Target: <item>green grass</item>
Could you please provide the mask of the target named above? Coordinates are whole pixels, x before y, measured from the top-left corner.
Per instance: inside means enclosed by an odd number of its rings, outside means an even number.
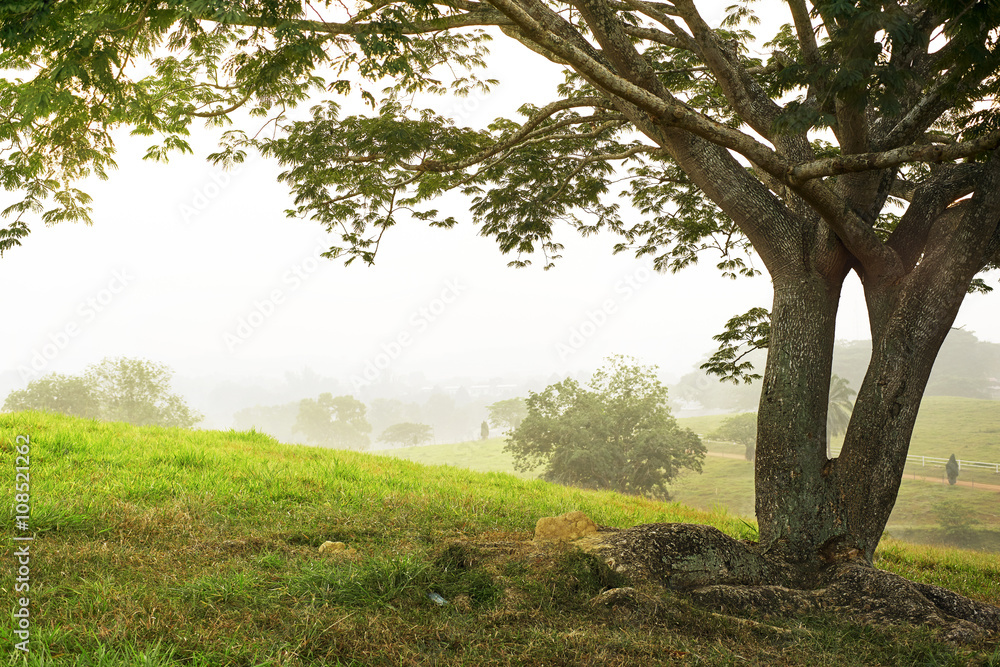
[[[450,465],[481,472],[505,472],[524,479],[534,479],[538,477],[538,473],[526,473],[518,471],[514,468],[511,455],[503,452],[505,442],[504,438],[491,438],[491,439],[451,444],[430,445],[377,451],[376,454],[413,461],[427,465]]]
[[[1000,462],[1000,401],[994,401],[948,397],[928,397],[922,402],[911,443],[911,454],[948,458],[953,452],[959,459],[975,461]]]
[[[719,428],[724,420],[732,416],[731,414],[716,414],[691,417],[678,418],[678,423],[681,427],[688,428],[698,434],[704,436]]]
[[[857,627],[833,616],[748,623],[707,613],[678,596],[647,589],[658,601],[653,611],[639,615],[592,607],[588,601],[604,588],[622,583],[605,565],[575,550],[540,551],[528,542],[536,519],[577,508],[610,527],[665,521],[708,522],[733,535],[746,537],[751,530],[735,516],[607,493],[586,492],[507,475],[420,464],[388,457],[280,444],[261,434],[133,427],[38,413],[0,414],[0,484],[13,489],[15,436],[31,436],[31,643],[30,665],[476,665],[679,664],[740,665],[1000,664],[995,646],[957,648],[942,644],[925,629]],[[978,555],[916,551],[894,543],[888,566],[996,604],[996,565]],[[9,602],[14,584],[13,565],[4,560],[0,588]],[[317,548],[326,540],[346,542],[350,551],[320,556]],[[14,644],[12,618],[0,625],[0,646]],[[938,573],[933,563],[948,561],[948,569]]]

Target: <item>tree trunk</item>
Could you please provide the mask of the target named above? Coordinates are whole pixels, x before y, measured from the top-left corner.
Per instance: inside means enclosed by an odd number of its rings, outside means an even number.
[[[816,272],[804,271],[776,279],[768,356],[758,414],[758,434],[755,469],[757,498],[756,511],[760,529],[760,542],[765,552],[790,562],[818,561],[822,545],[845,532],[845,519],[843,509],[827,476],[826,435],[826,414],[841,281],[825,279]]]
[[[872,287],[866,289],[873,321],[873,352],[865,378],[859,391],[840,457],[834,466],[839,495],[845,500],[851,541],[868,559],[872,559],[894,505],[902,478],[912,432],[925,387],[939,350],[951,328],[972,276],[931,267],[920,267],[899,287]]]

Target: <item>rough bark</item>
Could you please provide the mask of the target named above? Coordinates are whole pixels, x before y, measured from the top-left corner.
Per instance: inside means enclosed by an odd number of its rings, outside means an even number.
[[[758,414],[758,437],[755,462],[756,508],[763,546],[786,559],[803,562],[816,559],[823,545],[845,533],[847,529],[843,508],[827,476],[826,436],[825,431],[829,381],[832,364],[836,315],[840,292],[839,276],[825,280],[818,271],[801,269],[776,279],[772,314],[771,337]]]

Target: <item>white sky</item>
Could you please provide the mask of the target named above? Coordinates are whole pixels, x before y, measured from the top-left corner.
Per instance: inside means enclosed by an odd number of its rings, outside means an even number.
[[[379,375],[422,371],[431,379],[465,376],[485,378],[517,374],[539,376],[594,369],[607,354],[623,353],[660,366],[666,379],[676,379],[714,349],[712,335],[720,332],[727,317],[771,303],[768,277],[736,281],[720,278],[709,255],[699,266],[675,275],[652,274],[649,262],[610,253],[616,238],[605,234],[582,240],[567,228],[558,240],[567,246],[555,269],[542,272],[540,257],[530,269],[509,269],[494,240],[480,237],[457,201],[447,204],[464,223],[452,230],[432,230],[417,221],[394,228],[385,237],[375,267],[343,266],[339,261],[314,258],[330,245],[317,223],[287,219],[282,211],[291,204],[286,188],[275,181],[278,166],[258,159],[234,174],[214,169],[203,158],[216,147],[207,134],[197,139],[195,156],[175,156],[168,165],[141,162],[148,139],[120,141],[119,169],[108,182],[87,183],[84,189],[94,196],[94,225],[35,226],[23,245],[0,258],[0,313],[0,396],[26,383],[24,371],[75,373],[108,355],[128,355],[168,363],[182,375],[229,373],[276,376],[305,366],[346,380],[380,364]],[[456,113],[467,124],[482,124],[528,100],[544,103],[558,76],[536,55],[494,45],[494,74],[503,84],[487,98],[437,101],[439,111]],[[970,296],[956,322],[986,340],[1000,342],[996,306],[990,297]],[[838,339],[869,337],[860,288],[853,277],[841,309]]]

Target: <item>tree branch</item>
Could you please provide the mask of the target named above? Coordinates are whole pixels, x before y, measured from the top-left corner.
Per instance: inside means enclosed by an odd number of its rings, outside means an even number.
[[[507,139],[492,146],[476,155],[454,163],[450,163],[438,161],[427,161],[413,168],[419,171],[445,172],[461,170],[482,162],[499,153],[515,146],[523,141],[537,127],[546,119],[560,111],[580,107],[602,107],[607,104],[606,99],[595,97],[589,97],[556,101],[540,109],[523,124],[520,129]]]
[[[227,108],[209,112],[191,111],[187,114],[193,117],[204,118],[215,118],[225,116],[241,107],[249,101],[253,94],[254,93],[248,93],[236,102]]]
[[[695,39],[685,31],[666,13],[661,8],[660,3],[643,2],[642,0],[623,0],[632,9],[641,13],[665,26],[683,46],[679,47],[698,53],[699,49],[698,45]]]
[[[746,134],[703,115],[673,97],[659,81],[651,69],[647,72],[634,72],[651,90],[632,82],[625,72],[615,72],[599,59],[610,56],[620,57],[615,67],[628,68],[625,55],[615,50],[622,48],[631,48],[629,61],[634,65],[649,67],[634,50],[627,39],[615,38],[613,47],[593,56],[559,36],[560,26],[544,25],[553,21],[550,11],[540,3],[529,0],[526,4],[540,14],[540,22],[516,0],[491,0],[495,6],[517,24],[526,36],[570,63],[582,75],[595,86],[640,108],[659,122],[688,131],[713,143],[738,152],[776,176],[784,177],[789,167],[772,149]],[[596,35],[599,31],[597,26],[590,25]],[[579,6],[586,6],[583,0]]]
[[[950,104],[941,100],[940,93],[945,84],[940,80],[931,90],[914,104],[884,135],[873,142],[873,147],[877,150],[885,150],[913,141],[937,120]]]
[[[687,40],[657,29],[653,28],[625,24],[624,27],[625,32],[632,36],[649,41],[661,44],[673,48],[687,50],[691,50],[692,44],[690,40]]]
[[[677,6],[681,16],[691,30],[703,59],[710,68],[724,94],[741,118],[763,137],[771,141],[774,121],[782,110],[757,86],[755,82],[742,71],[736,60],[735,54],[724,53],[718,37],[701,16],[692,0],[678,0]]]
[[[1000,146],[1000,129],[977,139],[948,145],[910,145],[887,151],[838,156],[814,161],[790,168],[786,176],[786,181],[793,185],[802,184],[810,180],[833,175],[871,171],[894,167],[910,162],[939,163],[969,158]]]
[[[797,37],[805,62],[810,65],[818,63],[820,59],[818,47],[812,22],[809,16],[809,11],[804,0],[786,0],[792,15]]]
[[[950,206],[973,191],[983,170],[983,164],[961,164],[940,166],[931,177],[913,188],[911,203],[887,241],[887,245],[898,253],[906,268],[912,267],[923,254],[930,230],[936,219]]]

